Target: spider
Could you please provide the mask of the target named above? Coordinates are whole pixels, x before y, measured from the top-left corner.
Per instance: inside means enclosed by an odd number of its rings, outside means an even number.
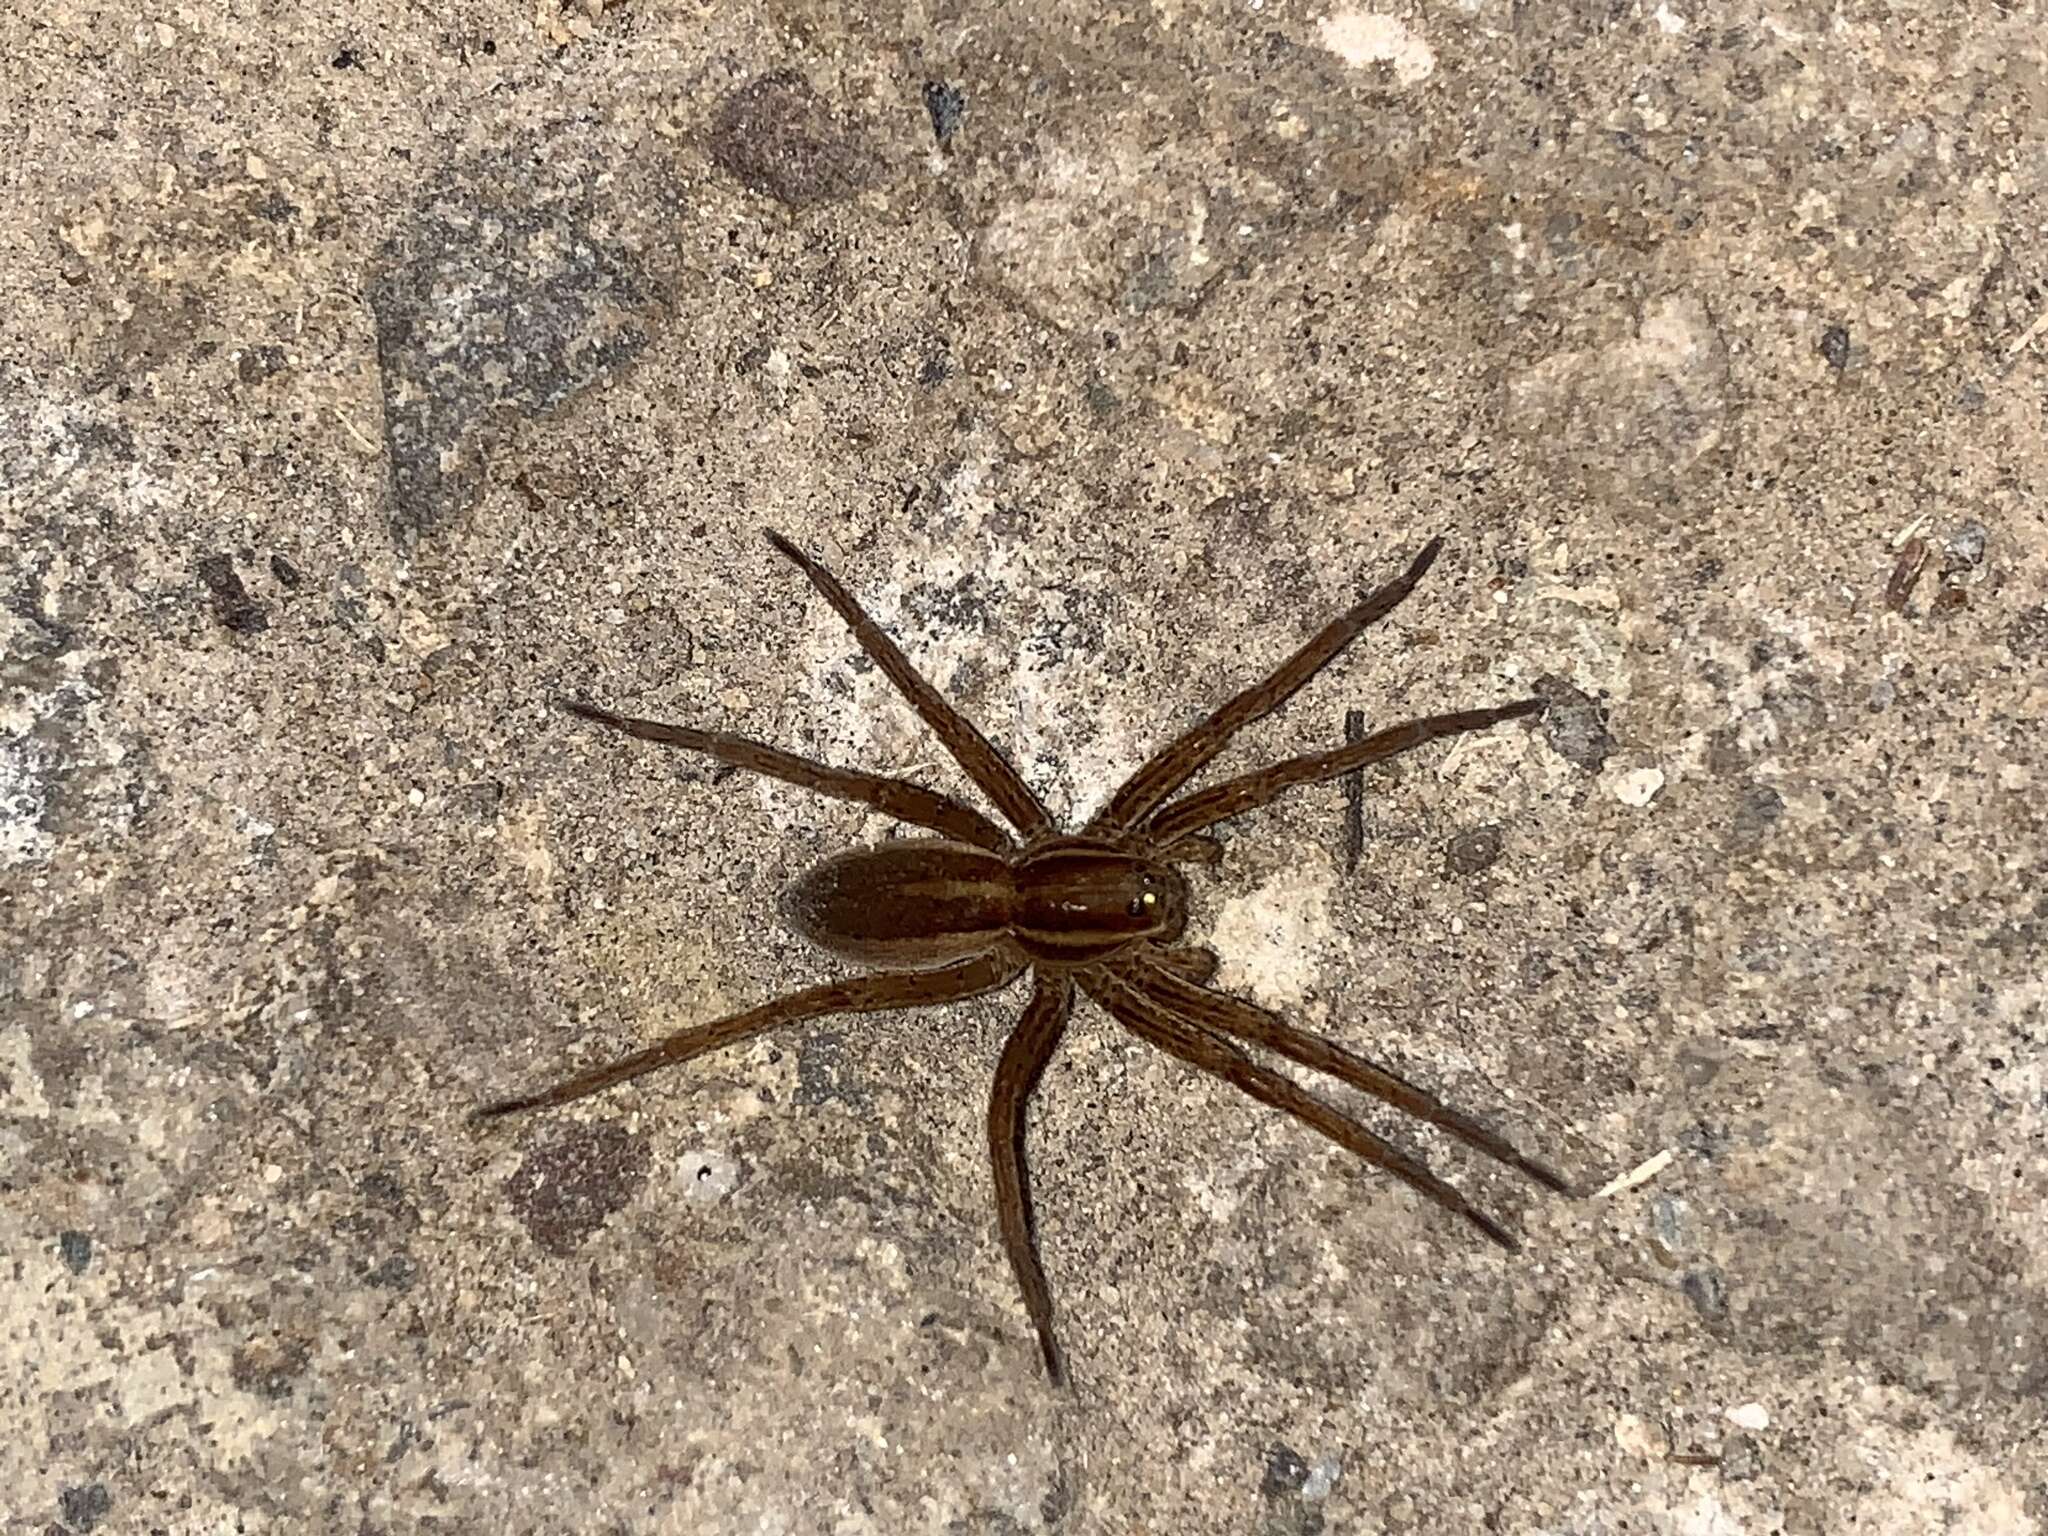
[[[641,1051],[476,1111],[478,1120],[558,1106],[804,1019],[951,1003],[1004,988],[1029,970],[1033,992],[999,1056],[986,1120],[1000,1233],[1053,1384],[1067,1381],[1050,1289],[1037,1252],[1024,1145],[1027,1105],[1068,1024],[1077,988],[1137,1038],[1306,1125],[1515,1252],[1518,1239],[1418,1160],[1246,1052],[1251,1045],[1328,1076],[1437,1127],[1561,1195],[1577,1193],[1562,1176],[1483,1125],[1364,1057],[1206,985],[1219,965],[1215,953],[1183,942],[1190,892],[1179,865],[1214,865],[1223,850],[1204,830],[1264,805],[1297,786],[1329,780],[1444,738],[1542,712],[1541,698],[1430,716],[1173,798],[1243,727],[1273,712],[1409,594],[1438,556],[1442,539],[1430,540],[1404,573],[1337,617],[1262,681],[1238,694],[1139,768],[1079,833],[1061,835],[1043,803],[998,750],[920,674],[827,568],[772,530],[767,539],[799,567],[1013,829],[1012,833],[967,803],[906,780],[834,767],[730,734],[621,716],[580,701],[561,701],[570,713],[643,740],[688,749],[743,769],[866,806],[931,833],[838,852],[802,875],[783,897],[782,916],[798,933],[834,955],[884,969],[815,985],[675,1034]]]

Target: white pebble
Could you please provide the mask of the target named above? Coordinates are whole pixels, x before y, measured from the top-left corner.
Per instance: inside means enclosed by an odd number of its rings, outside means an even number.
[[[1616,1420],[1614,1432],[1617,1443],[1624,1452],[1646,1459],[1654,1459],[1664,1451],[1662,1437],[1654,1431],[1646,1419],[1634,1413],[1623,1413]]]
[[[1614,791],[1616,798],[1626,805],[1640,808],[1648,805],[1661,790],[1665,782],[1663,770],[1656,768],[1644,768],[1627,773],[1615,784]]]

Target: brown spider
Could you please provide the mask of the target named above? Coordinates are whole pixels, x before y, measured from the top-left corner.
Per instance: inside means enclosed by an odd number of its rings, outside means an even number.
[[[790,888],[782,909],[791,926],[832,954],[892,968],[814,986],[676,1034],[639,1052],[476,1112],[481,1119],[566,1103],[801,1019],[947,1003],[997,990],[1031,969],[1034,993],[999,1057],[987,1118],[999,1227],[1052,1381],[1065,1382],[1049,1287],[1036,1250],[1024,1152],[1026,1106],[1066,1027],[1077,985],[1135,1036],[1296,1119],[1464,1219],[1511,1252],[1517,1239],[1417,1160],[1245,1052],[1259,1046],[1431,1123],[1558,1193],[1575,1193],[1565,1179],[1471,1118],[1342,1046],[1294,1028],[1264,1009],[1206,988],[1219,962],[1211,950],[1181,944],[1189,891],[1176,863],[1214,864],[1222,849],[1202,829],[1265,804],[1294,787],[1331,779],[1446,737],[1543,711],[1540,698],[1422,718],[1171,800],[1240,728],[1271,713],[1409,594],[1439,553],[1441,539],[1429,542],[1404,574],[1340,615],[1265,680],[1237,695],[1142,766],[1078,835],[1059,835],[1044,805],[991,743],[926,681],[828,570],[773,531],[768,539],[800,567],[1018,835],[956,799],[900,779],[832,767],[729,734],[618,716],[583,703],[564,702],[571,712],[639,738],[704,753],[723,762],[869,807],[940,835],[855,848],[824,860]]]

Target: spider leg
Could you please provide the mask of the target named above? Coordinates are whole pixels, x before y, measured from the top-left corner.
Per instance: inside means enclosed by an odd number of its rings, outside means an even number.
[[[1217,972],[1221,962],[1215,951],[1205,946],[1183,946],[1170,949],[1156,948],[1146,953],[1145,960],[1160,971],[1192,983],[1197,987],[1205,985]]]
[[[1159,851],[1156,856],[1165,863],[1189,863],[1212,867],[1220,863],[1224,855],[1224,846],[1218,839],[1198,834],[1192,834],[1177,840],[1170,846]]]
[[[1507,1229],[1472,1205],[1460,1191],[1350,1117],[1312,1095],[1282,1075],[1258,1064],[1234,1045],[1188,1019],[1137,980],[1104,967],[1083,974],[1082,987],[1132,1034],[1257,1100],[1286,1113],[1362,1159],[1388,1171],[1446,1211],[1463,1218],[1505,1249],[1518,1252],[1519,1242]]]
[[[995,952],[931,970],[876,973],[813,986],[711,1022],[685,1029],[643,1050],[577,1074],[537,1092],[493,1103],[472,1113],[473,1120],[491,1119],[517,1112],[559,1106],[658,1070],[733,1044],[780,1025],[824,1015],[924,1006],[963,999],[1004,986],[1023,969],[1022,961],[1004,952]]]
[[[1293,1027],[1265,1009],[1207,989],[1183,971],[1162,964],[1160,955],[1139,957],[1147,973],[1139,982],[1163,1005],[1202,1027],[1265,1049],[1357,1088],[1412,1116],[1432,1124],[1557,1193],[1574,1197],[1577,1188],[1552,1168],[1524,1154],[1492,1130],[1376,1064],[1328,1040]]]
[[[863,804],[892,817],[999,853],[1014,847],[1007,833],[979,811],[953,798],[904,780],[830,766],[739,736],[617,715],[579,701],[561,700],[561,709],[642,740],[698,751],[725,763],[830,796]]]
[[[1366,628],[1394,609],[1409,593],[1439,555],[1441,538],[1428,542],[1403,575],[1375,591],[1334,620],[1266,678],[1237,695],[1146,762],[1116,793],[1088,830],[1098,831],[1136,826],[1211,760],[1240,728],[1273,712],[1343,651]]]
[[[921,675],[829,570],[775,531],[766,534],[776,548],[798,565],[851,629],[860,645],[909,701],[955,759],[1009,821],[1028,838],[1051,830],[1051,820],[1047,809],[995,747]]]
[[[1354,743],[1295,758],[1191,794],[1157,811],[1146,829],[1151,838],[1169,847],[1206,827],[1264,805],[1293,788],[1338,777],[1353,770],[1406,753],[1439,738],[1487,729],[1502,722],[1544,711],[1548,704],[1538,697],[1502,706],[1469,710],[1422,718],[1385,729]]]
[[[1005,1248],[1036,1333],[1048,1376],[1055,1386],[1066,1384],[1065,1366],[1053,1330],[1053,1303],[1050,1288],[1036,1250],[1033,1213],[1025,1154],[1026,1117],[1029,1101],[1066,1028],[1072,1005],[1072,982],[1065,977],[1041,974],[1022,1018],[1005,1043],[995,1075],[989,1106],[987,1125],[999,1225]]]

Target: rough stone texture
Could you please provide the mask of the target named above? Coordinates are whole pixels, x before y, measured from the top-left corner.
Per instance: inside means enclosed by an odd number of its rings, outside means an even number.
[[[536,3],[127,6],[48,0],[0,24],[0,1526],[30,1531],[1749,1532],[2048,1531],[2044,714],[2048,714],[2048,54],[2040,5],[1465,3],[886,7]],[[781,885],[881,820],[573,724],[547,701],[575,693],[957,788],[962,780],[759,528],[818,548],[1062,813],[1085,813],[1153,746],[1441,530],[1449,550],[1408,608],[1226,760],[1237,767],[1410,713],[1543,691],[1554,713],[1370,775],[1355,873],[1337,784],[1244,819],[1198,887],[1229,985],[1372,1052],[1600,1183],[1670,1153],[1644,1182],[1582,1204],[1547,1199],[1417,1127],[1397,1132],[1528,1235],[1510,1260],[1388,1180],[1083,1016],[1047,1077],[1032,1135],[1045,1246],[1076,1386],[1049,1392],[992,1231],[981,1099],[1016,998],[791,1030],[553,1117],[473,1131],[469,1106],[830,972],[772,921]]]

